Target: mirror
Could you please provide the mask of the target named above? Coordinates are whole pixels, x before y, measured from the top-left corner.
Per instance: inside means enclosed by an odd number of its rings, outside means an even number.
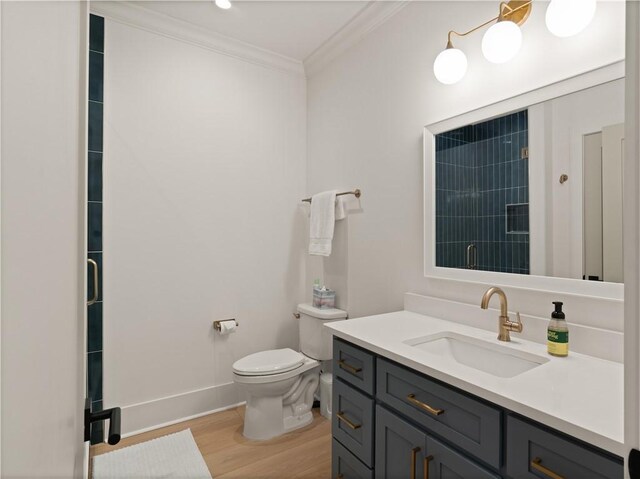
[[[426,195],[434,195],[427,203],[427,225],[433,225],[434,231],[426,235],[427,269],[475,271],[617,283],[623,283],[622,232],[622,172],[624,144],[624,77],[554,96],[547,94],[547,99],[513,108],[513,102],[501,110],[500,105],[493,105],[488,116],[476,111],[467,123],[465,116],[428,128],[429,146],[425,151],[425,167],[432,170],[427,174]]]

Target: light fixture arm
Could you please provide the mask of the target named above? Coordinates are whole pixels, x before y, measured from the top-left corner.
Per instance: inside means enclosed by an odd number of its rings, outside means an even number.
[[[464,37],[494,22],[499,21],[506,20],[517,12],[528,7],[531,7],[533,0],[529,0],[514,8],[510,7],[507,2],[502,1],[499,6],[500,10],[499,15],[475,27],[468,31],[463,33],[452,30],[448,32],[447,41],[447,48],[453,48],[452,39],[452,35],[455,35],[459,37]],[[523,18],[518,24],[524,23],[528,15],[527,13]],[[505,9],[509,11],[505,13]]]

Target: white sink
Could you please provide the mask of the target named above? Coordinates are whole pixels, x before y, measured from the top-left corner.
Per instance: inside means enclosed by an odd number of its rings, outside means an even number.
[[[415,347],[421,350],[498,377],[511,378],[537,367],[548,362],[548,358],[521,351],[495,343],[452,332],[442,332],[437,334],[404,341],[405,344]]]

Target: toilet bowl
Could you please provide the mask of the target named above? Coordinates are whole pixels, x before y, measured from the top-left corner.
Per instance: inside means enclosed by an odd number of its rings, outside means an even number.
[[[315,394],[319,384],[321,361],[332,359],[331,335],[322,328],[323,323],[347,318],[346,312],[336,309],[321,310],[308,305],[298,305],[300,316],[300,341],[302,352],[298,352],[288,348],[256,352],[233,363],[233,377],[240,390],[244,392],[247,399],[245,414],[243,436],[253,440],[266,440],[310,424],[313,420],[312,409]]]

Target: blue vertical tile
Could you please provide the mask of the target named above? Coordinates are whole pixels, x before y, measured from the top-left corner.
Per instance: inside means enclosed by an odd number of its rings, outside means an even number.
[[[88,201],[102,201],[102,153],[92,152],[88,152]]]
[[[90,101],[88,111],[88,150],[101,152],[103,148],[103,105],[100,103]]]
[[[98,52],[104,52],[104,18],[96,15],[90,15],[90,40],[89,49]]]
[[[88,251],[93,252],[102,250],[102,203],[90,202],[88,205]]]
[[[102,352],[93,352],[88,354],[88,377],[87,381],[88,385],[88,394],[92,401],[95,401],[103,399],[102,394],[102,375],[103,371]]]
[[[100,102],[103,102],[103,79],[104,59],[104,55],[101,53],[91,51],[89,54],[89,86],[88,90],[89,96],[89,100]]]
[[[103,325],[103,314],[102,303],[99,302],[87,307],[87,349],[89,353],[103,350],[102,349]]]

